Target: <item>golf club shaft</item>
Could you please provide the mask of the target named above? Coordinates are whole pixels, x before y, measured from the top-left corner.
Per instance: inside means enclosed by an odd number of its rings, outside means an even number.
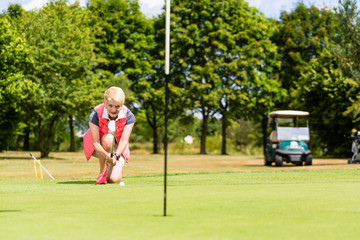
[[[30,155],[42,168],[49,176],[50,177],[54,180],[54,178],[46,169],[34,156],[30,153]]]
[[[111,155],[111,159],[113,157],[114,153],[114,149],[115,139],[115,135],[114,135],[112,144]]]

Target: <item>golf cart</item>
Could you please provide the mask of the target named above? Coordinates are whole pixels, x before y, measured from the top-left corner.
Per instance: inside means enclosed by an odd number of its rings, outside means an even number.
[[[312,156],[307,144],[310,139],[310,135],[308,123],[309,112],[289,110],[283,110],[279,111],[276,111],[269,113],[269,125],[272,129],[266,148],[265,153],[264,162],[266,166],[270,166],[274,161],[276,166],[282,166],[283,162],[292,163],[299,166],[306,165],[312,165]]]

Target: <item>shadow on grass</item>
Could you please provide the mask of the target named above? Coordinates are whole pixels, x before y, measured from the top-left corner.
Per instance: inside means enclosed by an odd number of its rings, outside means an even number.
[[[0,213],[4,213],[13,212],[23,212],[20,210],[0,210]]]
[[[84,181],[78,180],[72,180],[74,181],[68,180],[70,181],[64,181],[56,183],[59,184],[83,184],[92,185],[96,185],[95,181],[93,180],[82,180]]]
[[[162,215],[158,214],[154,215],[151,216],[155,217],[159,217],[163,218],[170,217],[174,217],[174,215],[169,215],[168,213],[165,217],[162,213]]]
[[[8,156],[0,156],[0,161],[3,160],[34,160],[30,157],[24,157],[20,156],[22,157]]]
[[[33,160],[33,158],[29,156],[30,157],[20,156],[0,156],[0,161],[3,160]],[[37,157],[35,156],[36,159],[41,160],[67,160],[66,158],[52,157],[40,158],[40,156]]]

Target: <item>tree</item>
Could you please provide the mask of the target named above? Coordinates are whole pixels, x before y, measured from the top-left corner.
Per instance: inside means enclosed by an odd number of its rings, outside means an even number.
[[[151,72],[151,66],[150,62],[151,58],[149,51],[154,45],[153,38],[153,30],[152,21],[148,19],[142,14],[137,0],[89,0],[88,7],[93,16],[93,23],[97,29],[96,34],[97,42],[96,47],[96,52],[101,61],[96,65],[96,69],[106,70],[115,75],[123,74],[127,76],[131,81],[135,82],[144,77],[147,73]]]
[[[311,59],[317,58],[331,36],[336,35],[336,24],[332,11],[327,9],[319,9],[314,5],[307,7],[303,2],[298,2],[294,10],[288,13],[284,11],[282,12],[280,17],[279,26],[272,39],[277,44],[281,58],[281,68],[279,72],[279,79],[283,87],[288,90],[289,96],[291,96],[291,92],[297,87],[296,84],[301,76],[302,71],[309,63]],[[288,98],[282,107],[288,107],[287,105],[292,101]]]
[[[0,18],[0,104],[1,108],[0,115],[0,125],[2,130],[0,134],[0,151],[12,145],[12,143],[21,132],[23,126],[18,124],[21,122],[18,114],[25,110],[23,104],[32,92],[37,88],[37,84],[32,82],[23,75],[23,68],[25,63],[29,62],[29,56],[30,52],[25,43],[24,39],[16,30],[9,20],[7,15]]]
[[[133,106],[138,113],[145,114],[147,122],[151,128],[153,133],[153,153],[158,153],[158,130],[162,123],[163,101],[164,96],[163,91],[163,82],[161,73],[156,72],[154,68],[162,64],[163,60],[159,59],[160,54],[154,40],[154,31],[153,20],[145,18],[141,11],[137,0],[90,0],[88,4],[89,10],[93,13],[94,23],[100,29],[96,32],[97,44],[97,48],[96,53],[101,60],[96,67],[99,71],[107,71],[116,76],[120,76],[123,81],[113,82],[117,85],[123,87],[126,78],[130,80],[128,86],[135,96],[128,101],[130,105],[134,102]]]
[[[172,5],[171,34],[172,44],[171,55],[173,72],[172,76],[180,78],[179,85],[187,88],[188,95],[186,96],[192,101],[194,111],[199,113],[202,118],[202,125],[200,151],[201,154],[206,154],[206,140],[208,121],[216,112],[219,98],[216,86],[218,85],[219,77],[215,72],[215,68],[213,65],[215,56],[213,54],[218,49],[220,44],[212,42],[210,37],[215,21],[214,6],[219,4],[216,0],[213,5],[210,0],[200,2],[192,1],[174,1]],[[222,18],[219,18],[217,23],[220,24]]]
[[[279,67],[280,63],[276,45],[269,40],[277,26],[272,21],[267,19],[254,8],[250,8],[246,5],[242,5],[242,8],[237,8],[236,12],[230,14],[232,21],[226,21],[232,23],[233,33],[225,32],[228,40],[222,43],[232,40],[235,46],[227,45],[224,55],[219,60],[218,71],[221,78],[221,82],[219,90],[221,97],[219,100],[219,112],[222,117],[222,154],[226,154],[226,133],[230,120],[238,118],[250,119],[263,122],[267,120],[267,114],[277,102],[281,101],[285,95],[285,92],[278,80],[278,74],[273,74]],[[263,134],[263,142],[265,147],[266,141],[266,124],[262,124]]]
[[[334,12],[327,8],[319,9],[314,6],[307,7],[302,3],[298,3],[295,9],[291,13],[282,12],[279,24],[279,29],[274,36],[274,40],[278,45],[282,62],[281,71],[279,72],[281,84],[288,90],[289,97],[285,103],[280,107],[287,107],[310,111],[310,126],[312,134],[312,146],[313,150],[320,150],[324,153],[336,155],[342,155],[349,149],[346,141],[339,142],[352,126],[351,119],[343,115],[354,97],[353,93],[350,93],[351,87],[347,84],[347,80],[339,66],[338,62],[332,50],[334,45],[334,36],[343,36],[339,32],[339,25]]]
[[[160,141],[159,132],[164,125],[164,118],[163,114],[165,110],[165,75],[164,70],[165,60],[164,62],[165,54],[165,12],[153,20],[154,31],[153,36],[153,46],[148,50],[151,57],[151,67],[152,71],[145,77],[138,80],[133,86],[134,91],[136,92],[137,100],[141,107],[141,109],[144,113],[147,121],[152,130],[153,136],[153,153],[158,153],[159,149],[158,145]],[[176,76],[169,84],[169,95],[171,96],[169,100],[169,118],[173,123],[178,119],[183,122],[188,120],[189,115],[186,111],[189,106],[189,101],[185,96],[185,90],[174,84],[171,82],[176,82]]]
[[[89,25],[87,11],[82,9],[78,3],[68,5],[66,0],[55,0],[47,3],[41,10],[26,12],[19,22],[18,27],[24,33],[28,46],[32,51],[32,60],[26,68],[25,74],[28,78],[37,83],[39,87],[36,92],[30,99],[28,103],[33,112],[33,122],[37,122],[37,129],[41,153],[41,157],[46,157],[51,152],[54,134],[54,127],[60,118],[71,118],[78,112],[92,105],[93,97],[96,93],[95,89],[98,89],[98,83],[90,71],[95,62],[94,47],[92,34],[92,30]]]
[[[3,14],[3,15],[7,15],[10,19],[18,18],[22,16],[23,15],[25,11],[20,4],[10,4],[7,9]]]
[[[305,109],[311,113],[309,118],[310,122],[310,126],[313,134],[312,139],[312,150],[321,150],[321,153],[336,156],[346,156],[349,152],[349,142],[345,140],[344,135],[350,132],[353,126],[352,119],[343,114],[351,104],[351,99],[355,97],[351,90],[351,86],[347,83],[347,79],[338,65],[337,60],[332,51],[329,45],[320,52],[318,57],[310,60],[309,64],[303,69],[303,73],[296,85],[298,86],[293,93],[293,104],[301,109]],[[345,141],[338,141],[343,138]]]
[[[226,131],[228,127],[229,119],[245,114],[247,107],[251,108],[251,98],[258,98],[261,92],[268,93],[268,89],[262,88],[256,92],[253,89],[254,85],[267,85],[276,81],[276,77],[272,76],[272,69],[278,65],[276,53],[276,47],[269,39],[274,29],[272,23],[264,18],[255,8],[249,7],[247,3],[241,0],[221,1],[213,1],[208,0],[200,2],[190,1],[174,1],[172,12],[172,65],[175,76],[182,76],[182,86],[187,89],[189,98],[193,103],[193,110],[201,115],[202,123],[200,154],[206,154],[206,140],[208,121],[216,114],[220,114],[222,118],[222,154],[226,154]],[[259,102],[266,101],[264,97]],[[276,88],[277,84],[271,87]]]
[[[346,114],[352,118],[355,122],[359,122],[360,118],[360,70],[360,48],[359,50],[360,42],[360,20],[359,11],[357,7],[357,1],[353,0],[339,0],[339,6],[336,10],[336,14],[339,25],[339,32],[335,40],[337,44],[335,51],[337,57],[345,75],[350,78],[347,83],[351,86],[351,90],[356,96],[351,99],[351,106],[348,107]]]
[[[256,123],[260,123],[262,136],[263,153],[265,154],[268,134],[267,130],[268,126],[268,113],[274,110],[275,107],[283,104],[288,95],[279,78],[279,73],[281,65],[281,55],[278,54],[279,48],[272,40],[273,34],[279,31],[278,26],[274,20],[268,19],[265,24],[261,24],[264,20],[261,21],[253,27],[259,32],[260,27],[263,26],[261,38],[259,40],[255,41],[246,48],[247,54],[247,59],[251,59],[247,68],[247,78],[248,80],[243,83],[244,89],[247,93],[248,100],[245,106],[240,109],[242,114],[242,118],[246,120],[250,119]]]

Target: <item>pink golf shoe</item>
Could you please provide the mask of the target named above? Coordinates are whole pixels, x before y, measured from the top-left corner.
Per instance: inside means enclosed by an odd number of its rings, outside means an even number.
[[[96,184],[107,184],[107,174],[99,174],[97,178]]]

